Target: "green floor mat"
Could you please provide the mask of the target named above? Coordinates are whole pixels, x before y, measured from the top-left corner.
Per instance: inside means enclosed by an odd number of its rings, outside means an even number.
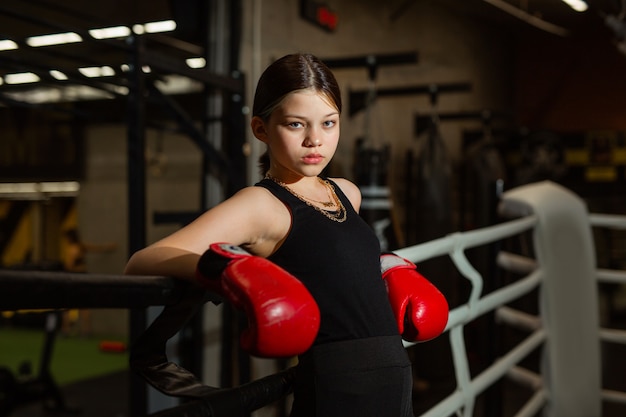
[[[128,352],[104,352],[99,348],[103,338],[64,337],[60,335],[56,337],[51,358],[50,371],[55,380],[59,385],[63,385],[123,370],[128,368]],[[0,327],[0,366],[9,368],[16,375],[18,374],[20,365],[26,362],[31,362],[32,372],[36,375],[39,371],[44,344],[45,334],[43,330]]]

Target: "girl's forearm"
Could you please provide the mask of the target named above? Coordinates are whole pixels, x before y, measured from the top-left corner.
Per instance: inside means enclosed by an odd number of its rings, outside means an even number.
[[[149,275],[170,276],[190,280],[194,280],[196,267],[200,255],[192,252],[177,248],[169,247],[148,247],[139,251],[132,255],[127,264],[124,273],[131,275]]]

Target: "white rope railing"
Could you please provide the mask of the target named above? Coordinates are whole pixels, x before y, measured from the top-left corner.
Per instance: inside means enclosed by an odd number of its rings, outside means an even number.
[[[531,215],[526,217],[487,227],[476,230],[465,232],[457,232],[444,237],[420,244],[400,249],[394,252],[414,262],[419,262],[439,256],[450,254],[456,250],[463,250],[480,246],[510,237],[531,229],[537,224],[537,217]]]
[[[548,366],[539,373],[522,368],[518,364],[534,351],[543,346],[548,339],[552,340],[551,349],[560,342],[555,339],[563,336],[562,331],[544,327],[544,317],[523,312],[506,305],[542,286],[554,277],[545,272],[555,270],[554,258],[563,263],[567,256],[541,253],[542,246],[556,246],[544,236],[551,233],[554,227],[568,229],[566,222],[568,215],[564,221],[547,201],[548,215],[542,212],[545,199],[555,193],[552,184],[541,184],[537,195],[533,195],[527,200],[516,201],[518,194],[514,194],[512,200],[513,211],[526,216],[479,230],[455,233],[426,243],[396,250],[397,254],[417,263],[440,256],[448,256],[462,276],[471,283],[471,291],[465,303],[451,309],[447,329],[455,370],[456,390],[419,417],[473,417],[477,396],[504,377],[531,390],[531,396],[518,410],[514,417],[533,417],[543,409],[546,416],[556,417],[569,407],[577,407],[575,398],[570,399],[571,405],[562,406],[561,390],[553,384],[567,379],[567,374],[556,378],[552,373],[561,372],[564,368],[562,358],[549,357],[555,353],[549,350],[543,354],[549,360],[561,360],[553,367]],[[501,356],[479,374],[472,378],[463,332],[464,326],[488,312],[494,312],[494,319],[499,323],[526,331],[530,334],[520,343]],[[523,276],[509,284],[483,294],[483,278],[464,254],[467,249],[490,244],[520,235],[531,230],[535,236],[539,227],[543,227],[543,236],[535,240],[533,247],[538,252],[538,260],[512,253],[500,252],[497,256],[497,265],[504,270]],[[626,230],[626,216],[587,214],[591,227],[603,227],[619,230]],[[597,341],[626,344],[626,330],[597,328]],[[596,269],[597,282],[626,284],[626,272],[606,269]],[[598,401],[608,401],[626,404],[626,393],[598,387]],[[594,406],[594,391],[581,401],[585,403],[576,414],[598,417],[600,406]],[[547,301],[544,295],[541,307],[550,309],[553,315],[558,308],[551,308],[554,298]],[[591,250],[584,256],[574,253],[572,258],[589,256],[594,262],[596,256],[587,254],[594,249],[591,241]],[[542,255],[549,258],[547,271],[541,264]],[[551,284],[547,291],[554,291],[558,286]],[[550,377],[546,380],[545,372],[549,369]],[[572,266],[563,264],[563,270]],[[571,363],[571,367],[578,367],[577,363]],[[596,301],[585,306],[594,306]],[[590,296],[597,294],[590,291]],[[558,207],[558,202],[552,205]],[[578,296],[585,291],[579,291]]]
[[[442,417],[451,415],[455,413],[460,416],[472,416],[475,398],[485,390],[503,377],[518,363],[545,341],[546,335],[544,329],[536,331],[480,374],[471,380],[464,367],[457,368],[457,379],[462,372],[464,376],[461,381],[457,381],[458,389],[438,404],[419,417]],[[463,363],[465,359],[460,359],[456,355],[465,355],[464,344],[461,327],[455,327],[450,331],[456,368],[456,359]]]
[[[511,368],[542,344],[546,337],[545,332],[539,328],[525,340],[476,377],[472,379],[463,334],[463,327],[480,316],[521,297],[535,289],[540,284],[542,277],[541,270],[535,270],[526,276],[511,284],[495,290],[483,296],[483,279],[479,272],[474,268],[465,255],[467,249],[499,241],[532,229],[537,223],[537,218],[533,215],[477,230],[465,232],[458,232],[442,238],[396,251],[397,254],[418,263],[424,260],[445,255],[449,256],[461,274],[470,282],[472,287],[468,301],[450,311],[447,327],[449,334],[455,368],[457,383],[457,390],[433,408],[426,412],[423,417],[447,416],[455,412],[462,412],[464,416],[472,416],[476,397],[487,388],[507,374]],[[540,393],[520,416],[525,416],[537,408],[538,404],[545,401],[545,393]],[[525,268],[531,263],[513,255],[503,256],[501,262],[515,264],[524,264]]]
[[[626,216],[602,214],[590,214],[590,223],[592,227],[602,228],[614,230],[626,230]],[[622,271],[598,268],[596,275],[598,282],[604,283],[621,284],[626,284],[626,271]],[[600,328],[600,340],[604,342],[618,344],[626,345],[626,331],[618,329]],[[604,401],[622,404],[626,404],[626,392],[617,391],[615,390],[603,389],[601,394]]]
[[[590,224],[595,227],[603,227],[610,228],[616,230],[626,230],[626,220],[625,216],[621,215],[599,214],[593,214],[589,214]]]

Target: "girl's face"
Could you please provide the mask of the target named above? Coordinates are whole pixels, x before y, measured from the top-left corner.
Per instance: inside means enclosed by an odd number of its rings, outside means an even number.
[[[268,121],[264,123],[258,116],[252,119],[252,129],[256,137],[268,145],[271,164],[270,172],[284,181],[290,178],[296,179],[303,176],[316,176],[328,165],[336,150],[340,134],[340,116],[338,111],[325,96],[311,89],[289,93],[272,113]]]

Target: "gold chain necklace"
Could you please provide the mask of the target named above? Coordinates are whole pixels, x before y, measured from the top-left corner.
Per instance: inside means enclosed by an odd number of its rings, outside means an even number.
[[[313,208],[331,220],[338,222],[344,222],[347,217],[346,209],[338,197],[332,185],[326,180],[317,177],[318,181],[323,184],[330,193],[333,201],[327,202],[321,202],[307,198],[299,194],[281,181],[267,173],[265,177],[273,181],[285,189],[304,203]],[[329,207],[336,205],[339,209],[335,211],[331,211],[321,208],[311,202],[321,204],[325,207]]]

